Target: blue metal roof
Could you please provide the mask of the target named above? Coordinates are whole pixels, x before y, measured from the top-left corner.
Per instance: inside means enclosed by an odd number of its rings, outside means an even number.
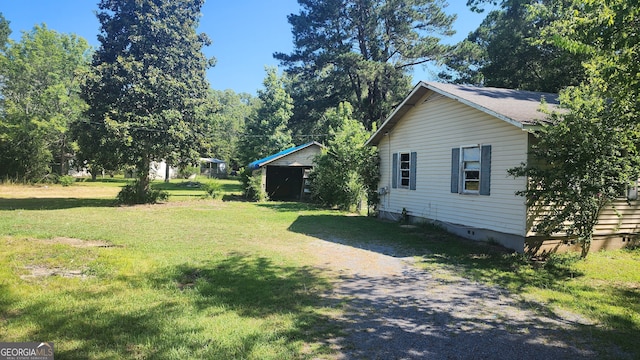
[[[324,147],[321,144],[314,141],[315,142],[311,142],[284,150],[277,153],[255,161],[251,162],[247,167],[251,170],[256,170],[268,163],[285,156],[315,144],[321,147]]]

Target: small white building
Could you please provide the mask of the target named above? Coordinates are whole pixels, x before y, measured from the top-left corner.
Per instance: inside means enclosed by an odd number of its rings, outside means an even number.
[[[179,171],[178,167],[168,166],[164,160],[159,162],[152,161],[150,165],[149,178],[152,180],[163,180],[174,179],[178,177]]]
[[[227,175],[227,166],[226,161],[215,158],[200,158],[200,174],[208,177],[209,178],[225,178]]]
[[[381,178],[379,211],[382,217],[396,219],[405,214],[413,221],[422,219],[440,224],[451,232],[470,239],[496,241],[516,251],[562,250],[561,240],[537,235],[533,230],[534,217],[527,208],[524,198],[514,194],[528,185],[525,177],[513,178],[506,171],[528,161],[528,151],[534,139],[530,131],[545,115],[539,111],[543,98],[551,110],[557,107],[558,99],[556,94],[493,88],[483,88],[421,81],[390,115],[379,129],[366,143],[379,149]],[[615,204],[621,216],[617,216],[612,209],[604,212],[596,229],[592,249],[620,247],[640,233],[640,201],[627,202],[621,195],[621,201]]]

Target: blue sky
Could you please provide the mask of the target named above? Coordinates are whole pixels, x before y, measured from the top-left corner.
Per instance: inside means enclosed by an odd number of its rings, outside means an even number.
[[[253,0],[237,1],[207,0],[202,10],[199,32],[204,32],[213,40],[213,44],[204,50],[205,55],[217,57],[217,65],[208,71],[208,78],[212,88],[221,90],[232,89],[237,92],[247,92],[253,94],[262,86],[265,66],[277,66],[278,62],[271,56],[275,52],[292,52],[292,39],[291,28],[286,18],[288,14],[297,13],[299,8],[296,0]],[[22,31],[31,30],[34,25],[45,23],[48,28],[63,33],[74,33],[85,38],[93,47],[98,47],[99,24],[94,14],[97,9],[98,0],[0,0],[0,11],[10,23],[12,39],[19,40]],[[465,5],[466,0],[449,0],[450,6],[444,10],[449,13],[459,15],[454,25],[457,34],[445,42],[454,43],[462,39],[479,25],[485,15],[472,13]],[[421,67],[414,72],[414,82],[421,80],[435,80],[431,68],[425,69]]]

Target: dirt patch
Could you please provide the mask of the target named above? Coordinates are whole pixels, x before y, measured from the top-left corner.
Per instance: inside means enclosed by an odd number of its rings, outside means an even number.
[[[21,274],[20,278],[26,280],[30,279],[47,277],[54,276],[58,276],[66,278],[87,278],[91,276],[85,274],[85,270],[75,270],[59,268],[50,268],[43,266],[30,265],[32,266],[25,266],[24,269],[28,270],[30,274],[22,275]]]
[[[73,247],[82,248],[89,248],[96,247],[103,248],[120,247],[113,244],[104,241],[94,240],[84,240],[75,238],[63,237],[55,237],[57,238],[42,240],[38,241],[45,244],[57,244],[68,245]]]
[[[380,249],[370,244],[365,247],[345,246],[340,239],[333,239],[332,241],[316,240],[309,245],[309,253],[314,254],[317,260],[317,266],[327,269],[331,271],[335,271],[344,276],[368,275],[369,276],[396,276],[402,274],[405,264],[403,263],[412,261],[412,258],[395,258],[385,254],[384,249]]]

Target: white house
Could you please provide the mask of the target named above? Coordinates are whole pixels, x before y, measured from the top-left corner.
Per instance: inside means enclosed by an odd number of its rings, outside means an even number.
[[[470,239],[495,241],[517,251],[562,250],[562,241],[543,237],[532,231],[534,221],[525,204],[525,199],[514,194],[526,188],[527,179],[510,177],[506,170],[527,162],[529,148],[534,136],[529,132],[545,115],[539,111],[543,99],[551,110],[557,107],[558,99],[556,94],[493,88],[483,88],[421,81],[394,110],[379,129],[366,143],[379,149],[381,178],[379,211],[382,217],[396,219],[405,214],[413,221],[422,219],[438,223],[451,232]],[[596,229],[597,239],[591,249],[620,247],[640,233],[640,201],[627,202],[622,200],[616,206],[622,215],[618,217],[613,210],[604,212]]]

